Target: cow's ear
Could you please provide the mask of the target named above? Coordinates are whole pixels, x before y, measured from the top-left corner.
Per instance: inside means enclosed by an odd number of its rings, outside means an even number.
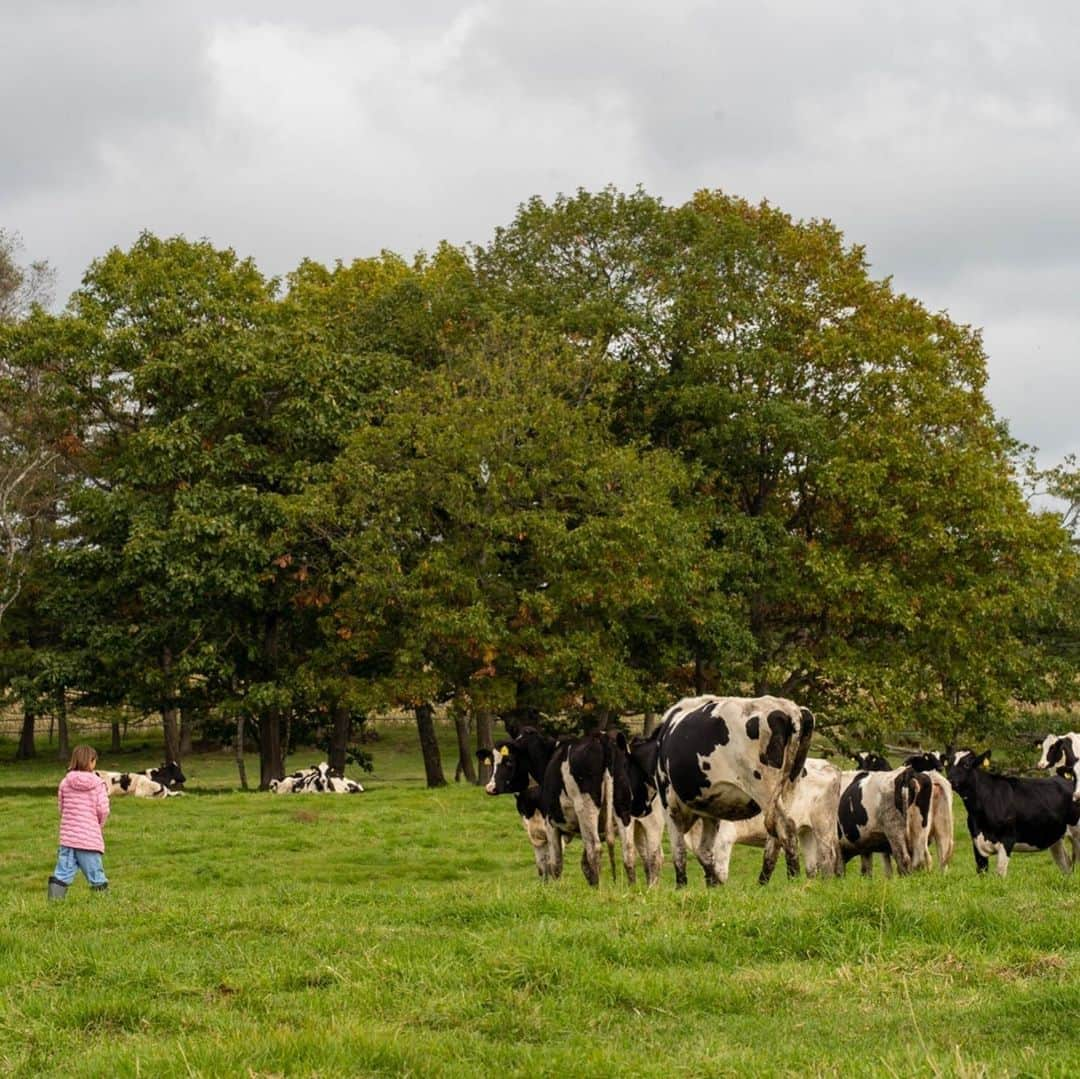
[[[614,742],[622,752],[629,752],[629,745],[626,737],[623,731],[620,730],[616,732]]]
[[[492,762],[492,751],[487,749],[480,749],[476,751],[476,755],[481,764],[490,765]]]
[[[988,749],[978,756],[976,760],[977,767],[985,768],[989,768],[992,750]]]

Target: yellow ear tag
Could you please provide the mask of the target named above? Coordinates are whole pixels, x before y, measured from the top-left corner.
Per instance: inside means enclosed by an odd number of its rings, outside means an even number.
[[[981,767],[984,769],[989,769],[990,765],[989,759],[987,758],[982,761]]]
[[[500,756],[504,758],[509,756],[509,750],[507,746],[502,746],[499,751]]]

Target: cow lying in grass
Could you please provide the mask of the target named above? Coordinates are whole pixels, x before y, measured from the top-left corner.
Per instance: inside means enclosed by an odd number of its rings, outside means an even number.
[[[364,789],[361,784],[333,772],[328,763],[324,762],[293,773],[280,780],[272,780],[269,785],[271,792],[279,794],[296,793],[345,793],[350,794],[361,793]]]
[[[168,785],[150,778],[149,772],[114,772],[98,770],[96,773],[106,784],[107,791],[110,797],[124,795],[148,798],[163,798],[183,795],[182,791],[170,789]]]

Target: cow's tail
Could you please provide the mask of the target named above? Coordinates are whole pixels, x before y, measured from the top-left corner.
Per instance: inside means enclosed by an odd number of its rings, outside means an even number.
[[[601,810],[605,841],[608,851],[613,883],[617,881],[617,868],[615,848],[616,832],[614,810],[614,771],[613,746],[610,738],[604,737],[604,772],[602,784],[602,805]]]
[[[808,755],[814,729],[814,717],[810,709],[800,708],[800,721],[794,728],[792,735],[785,746],[781,769],[780,799],[786,810],[792,787],[800,777]]]

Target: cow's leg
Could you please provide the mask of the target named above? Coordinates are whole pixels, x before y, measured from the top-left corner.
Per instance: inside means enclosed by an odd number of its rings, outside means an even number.
[[[860,872],[863,877],[871,877],[873,868],[873,854],[860,854]]]
[[[1075,865],[1080,859],[1080,824],[1068,827],[1068,834],[1072,848],[1072,863]]]
[[[677,821],[669,812],[667,816],[667,826],[672,852],[676,888],[681,888],[687,886],[687,871],[686,867],[687,855],[687,845],[684,827],[681,820]]]
[[[702,817],[701,822],[701,831],[696,854],[704,873],[706,886],[712,887],[722,882],[717,877],[715,866],[715,845],[717,830],[717,822],[714,818]]]
[[[1064,837],[1051,845],[1049,849],[1056,863],[1063,874],[1067,875],[1071,873],[1073,866],[1072,861],[1066,849]]]
[[[549,822],[545,820],[545,829],[547,834],[548,862],[547,879],[556,880],[560,878],[563,870],[563,853],[564,847],[562,834]]]
[[[589,884],[595,887],[599,885],[601,850],[601,843],[599,833],[599,810],[589,797],[583,797],[577,811],[578,824],[584,848],[582,858],[582,870]]]
[[[999,843],[996,846],[996,872],[999,877],[1004,878],[1007,874],[1011,850],[1011,844]]]
[[[978,845],[973,838],[972,844],[977,873],[985,873],[989,865],[989,859],[980,852]]]
[[[722,822],[718,827],[713,846],[714,860],[714,870],[719,883],[726,884],[729,876],[730,860],[734,844],[734,829],[724,826],[728,822]]]
[[[765,843],[762,865],[759,875],[758,881],[760,885],[766,885],[771,878],[779,855],[780,845],[777,839],[773,836],[768,836]]]
[[[632,818],[628,826],[617,820],[616,825],[619,835],[622,851],[622,858],[627,881],[631,885],[636,884],[636,858],[637,852],[636,837],[637,824]]]
[[[816,835],[811,827],[799,830],[800,845],[807,878],[811,879],[819,875],[822,869]]]

